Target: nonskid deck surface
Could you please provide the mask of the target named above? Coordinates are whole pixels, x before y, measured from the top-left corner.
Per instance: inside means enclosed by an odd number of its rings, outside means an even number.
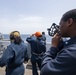
[[[28,69],[25,69],[25,74],[23,75],[32,75],[32,70]],[[0,69],[0,75],[5,75],[5,67],[1,68]]]
[[[25,74],[23,75],[32,75],[32,71],[30,62],[27,64],[24,64],[25,68]],[[5,75],[5,67],[1,68],[0,66],[0,75]],[[38,71],[39,73],[41,72],[39,71]],[[27,67],[25,66],[27,65]]]

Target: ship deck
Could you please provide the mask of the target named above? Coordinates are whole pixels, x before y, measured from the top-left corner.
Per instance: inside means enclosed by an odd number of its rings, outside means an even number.
[[[25,69],[25,74],[23,75],[32,75],[32,70],[28,69]],[[0,69],[0,75],[5,75],[5,67],[1,68]]]
[[[25,74],[24,75],[32,75],[32,69],[31,69],[31,65],[30,62],[28,64],[24,64],[25,67]],[[5,67],[3,67],[2,68],[0,67],[0,75],[5,75]],[[38,73],[40,73],[40,71],[38,70]],[[27,65],[27,66],[26,65]],[[40,75],[40,74],[39,75]]]

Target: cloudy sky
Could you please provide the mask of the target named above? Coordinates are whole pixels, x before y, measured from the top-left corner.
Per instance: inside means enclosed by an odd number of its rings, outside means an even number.
[[[12,31],[17,30],[22,34],[31,34],[37,31],[45,31],[47,35],[47,28],[49,28],[53,22],[54,23],[59,24],[60,19],[63,14],[67,11],[71,9],[72,9],[76,8],[76,0],[0,0],[0,32],[4,33],[3,34],[7,33],[8,34]]]

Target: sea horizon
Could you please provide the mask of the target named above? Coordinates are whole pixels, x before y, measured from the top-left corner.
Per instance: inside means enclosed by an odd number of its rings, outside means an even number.
[[[26,41],[26,38],[30,36],[30,34],[21,34],[21,37],[23,41]],[[46,42],[51,42],[51,39],[52,37],[48,35],[44,35],[46,36]],[[4,39],[8,39],[9,41],[9,34],[3,34],[4,38]]]

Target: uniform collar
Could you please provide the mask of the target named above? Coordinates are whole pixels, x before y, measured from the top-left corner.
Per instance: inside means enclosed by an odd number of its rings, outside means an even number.
[[[71,38],[65,43],[65,46],[73,44],[76,44],[76,36]]]

